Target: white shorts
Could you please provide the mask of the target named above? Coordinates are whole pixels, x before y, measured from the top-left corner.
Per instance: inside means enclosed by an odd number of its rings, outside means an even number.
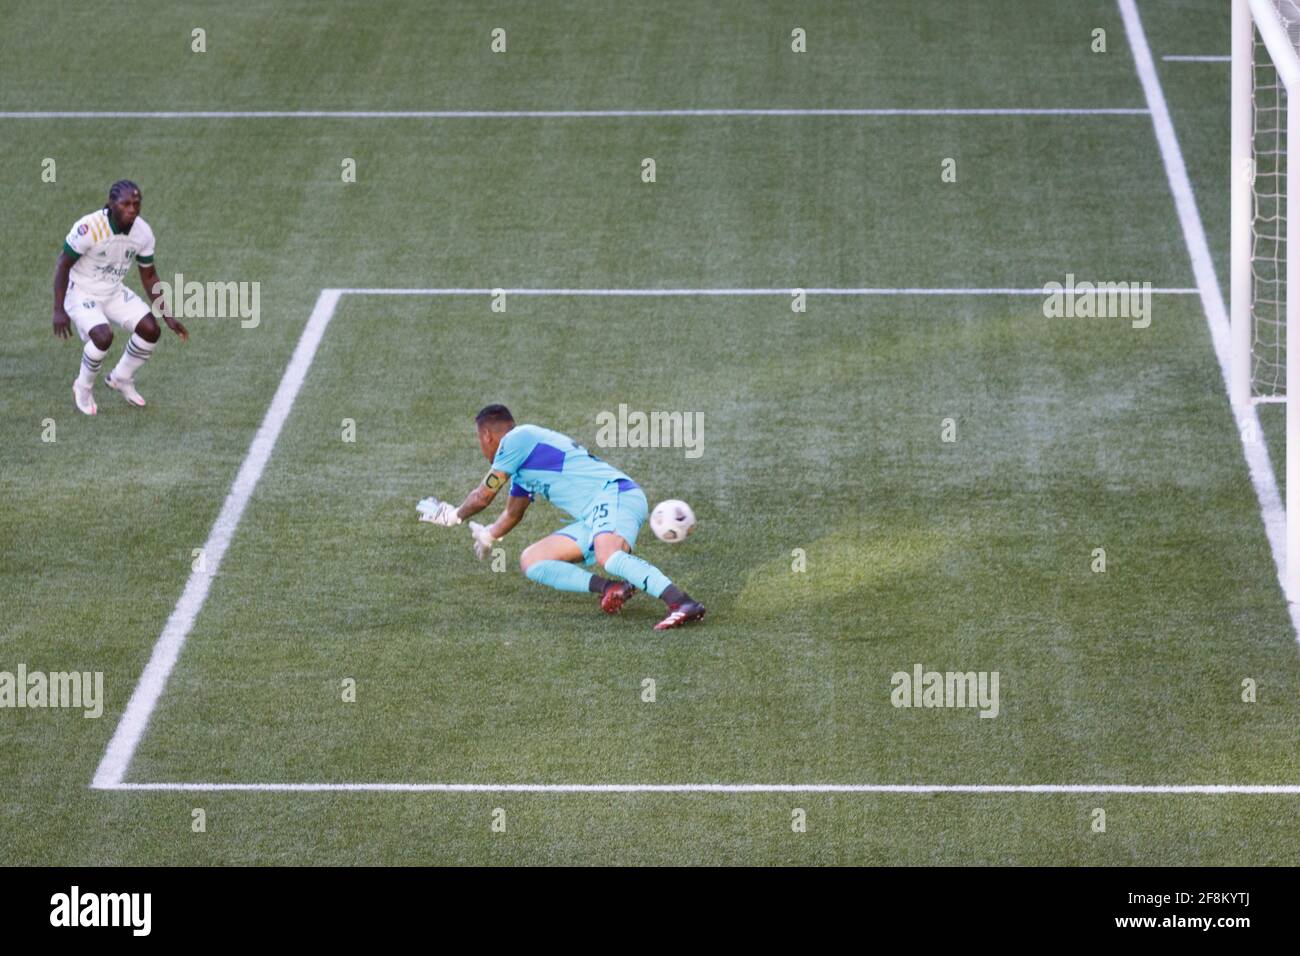
[[[107,297],[101,298],[89,295],[76,288],[75,282],[70,281],[64,303],[65,310],[76,327],[82,342],[86,341],[92,328],[110,322],[121,327],[129,333],[133,332],[138,322],[150,313],[150,309],[137,294],[124,285]]]

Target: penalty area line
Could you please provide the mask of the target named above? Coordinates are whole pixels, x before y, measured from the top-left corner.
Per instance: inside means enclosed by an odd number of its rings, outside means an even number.
[[[119,783],[94,786],[104,790],[213,792],[226,791],[259,792],[383,792],[588,794],[679,793],[802,793],[883,793],[916,794],[949,793],[988,794],[1020,793],[1029,794],[1068,794],[1089,793],[1219,795],[1300,795],[1300,785],[1222,785],[1030,784],[614,784],[504,784],[436,783]]]
[[[561,119],[738,117],[978,117],[1024,116],[1028,117],[1149,116],[1147,108],[1065,108],[762,108],[563,110],[435,110],[413,111],[315,110],[208,111],[0,111],[0,120],[189,119],[378,119],[382,120],[529,119]]]

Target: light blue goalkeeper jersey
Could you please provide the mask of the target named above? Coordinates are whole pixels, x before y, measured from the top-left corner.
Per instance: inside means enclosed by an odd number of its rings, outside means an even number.
[[[561,433],[532,424],[522,424],[515,427],[503,437],[491,466],[492,470],[506,473],[512,477],[510,496],[540,496],[575,518],[581,518],[613,482],[619,492],[638,487],[627,475],[590,453],[587,449]]]

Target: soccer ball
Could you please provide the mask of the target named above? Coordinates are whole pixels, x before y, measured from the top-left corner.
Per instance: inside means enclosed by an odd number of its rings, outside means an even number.
[[[682,542],[693,530],[696,520],[694,513],[690,506],[681,500],[670,499],[660,503],[654,508],[650,517],[650,525],[653,532],[660,540],[671,543]]]

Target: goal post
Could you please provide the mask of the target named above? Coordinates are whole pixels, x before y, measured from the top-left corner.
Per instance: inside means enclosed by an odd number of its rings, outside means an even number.
[[[1300,145],[1300,110],[1287,110],[1289,97],[1300,92],[1300,0],[1231,0],[1231,90],[1230,339],[1229,392],[1235,410],[1262,402],[1283,402],[1286,406],[1286,565],[1284,580],[1288,599],[1300,600],[1300,403],[1300,347],[1287,349],[1290,340],[1300,343],[1300,242],[1288,244],[1287,224],[1300,222],[1300,148],[1290,153],[1286,146],[1292,138]],[[1297,190],[1287,190],[1288,181],[1296,184]]]

